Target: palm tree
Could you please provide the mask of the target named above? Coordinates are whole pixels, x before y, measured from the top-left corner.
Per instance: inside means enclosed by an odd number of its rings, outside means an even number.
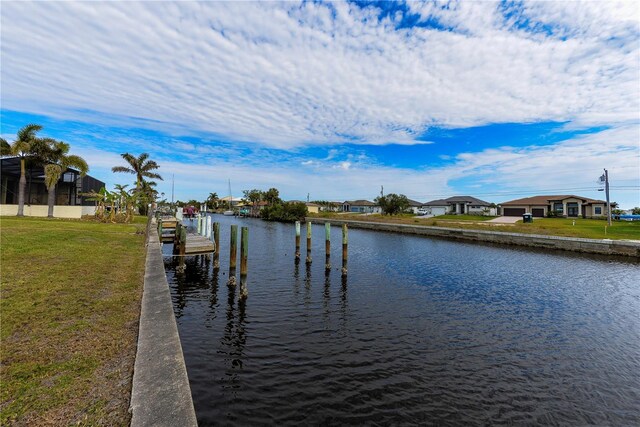
[[[73,167],[79,170],[81,176],[87,175],[89,168],[85,160],[80,156],[68,154],[70,148],[69,144],[59,141],[51,141],[51,148],[47,157],[48,164],[44,167],[45,177],[45,183],[48,193],[48,217],[53,217],[53,213],[55,201],[55,188],[59,179],[62,175],[69,167]]]
[[[91,190],[90,192],[80,193],[80,195],[85,196],[87,201],[94,201],[96,205],[95,216],[98,219],[102,220],[104,215],[105,207],[104,205],[106,200],[106,195],[107,191],[105,187],[102,187],[98,192]]]
[[[129,165],[129,167],[123,166],[116,166],[112,168],[112,172],[119,172],[128,173],[136,175],[136,192],[140,192],[143,186],[144,178],[163,179],[160,175],[151,171],[159,168],[159,166],[154,160],[148,160],[150,154],[146,153],[143,153],[136,157],[128,153],[120,154]]]
[[[219,198],[217,194],[218,193],[212,192],[214,193],[210,193],[206,201],[207,205],[212,209],[216,209],[218,208]]]
[[[17,216],[24,216],[24,201],[26,182],[26,172],[25,163],[26,159],[29,155],[33,154],[32,147],[37,140],[38,139],[36,135],[42,128],[42,126],[37,124],[29,124],[18,130],[16,140],[10,145],[10,154],[17,156],[20,158],[21,173],[19,182],[18,203],[18,211]]]

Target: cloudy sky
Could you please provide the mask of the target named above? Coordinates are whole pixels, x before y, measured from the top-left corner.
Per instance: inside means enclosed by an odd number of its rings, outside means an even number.
[[[638,2],[453,2],[395,3],[361,2],[3,2],[1,9],[1,134],[10,141],[25,123],[36,122],[46,126],[42,134],[64,140],[89,161],[92,175],[111,185],[130,181],[130,176],[112,174],[109,168],[122,163],[119,153],[148,153],[159,162],[165,181],[158,187],[170,199],[172,174],[175,178],[176,199],[205,198],[211,191],[226,196],[228,178],[237,197],[244,189],[277,187],[284,198],[338,200],[376,197],[380,191],[402,193],[420,202],[455,195],[472,195],[494,203],[537,194],[574,194],[603,199],[596,182],[605,167],[610,171],[612,198],[624,207],[640,206],[640,7]]]

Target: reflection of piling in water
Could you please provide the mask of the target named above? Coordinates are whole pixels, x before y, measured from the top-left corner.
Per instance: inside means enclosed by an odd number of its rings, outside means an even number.
[[[219,270],[220,266],[219,261],[220,245],[219,247],[220,229],[220,223],[214,221],[213,226],[213,232],[215,249],[213,266],[214,270]]]
[[[343,223],[342,228],[342,271],[341,269],[342,276],[346,276],[347,274],[348,249],[348,232],[347,225]]]
[[[246,284],[247,272],[248,245],[248,227],[241,227],[241,246],[240,285],[240,294],[239,296],[241,300],[247,298],[248,292]]]
[[[296,221],[295,224],[295,234],[296,232],[295,241],[295,262],[299,264],[300,258],[300,221]]]
[[[325,272],[327,273],[331,270],[330,255],[330,250],[331,252],[330,245],[331,247],[330,240],[330,231],[331,227],[330,223],[325,223]]]
[[[307,225],[307,232],[306,245],[307,249],[306,262],[308,264],[312,264],[311,249],[312,225],[311,221],[308,221],[306,225]]]

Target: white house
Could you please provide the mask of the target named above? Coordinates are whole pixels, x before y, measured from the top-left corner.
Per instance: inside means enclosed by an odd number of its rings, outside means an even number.
[[[343,202],[342,207],[343,212],[362,213],[382,213],[381,207],[372,202],[365,200],[355,200],[351,201],[347,201]]]
[[[422,210],[426,211],[426,215],[432,216],[436,216],[448,214],[462,214],[495,216],[497,213],[496,207],[491,207],[490,203],[471,196],[455,196],[445,199],[433,200],[422,205]]]

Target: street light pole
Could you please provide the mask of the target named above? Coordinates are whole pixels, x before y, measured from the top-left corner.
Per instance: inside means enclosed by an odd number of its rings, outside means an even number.
[[[605,175],[605,188],[607,207],[607,214],[608,226],[611,226],[612,222],[611,221],[611,209],[609,191],[609,186],[608,173],[607,169],[604,169]]]

